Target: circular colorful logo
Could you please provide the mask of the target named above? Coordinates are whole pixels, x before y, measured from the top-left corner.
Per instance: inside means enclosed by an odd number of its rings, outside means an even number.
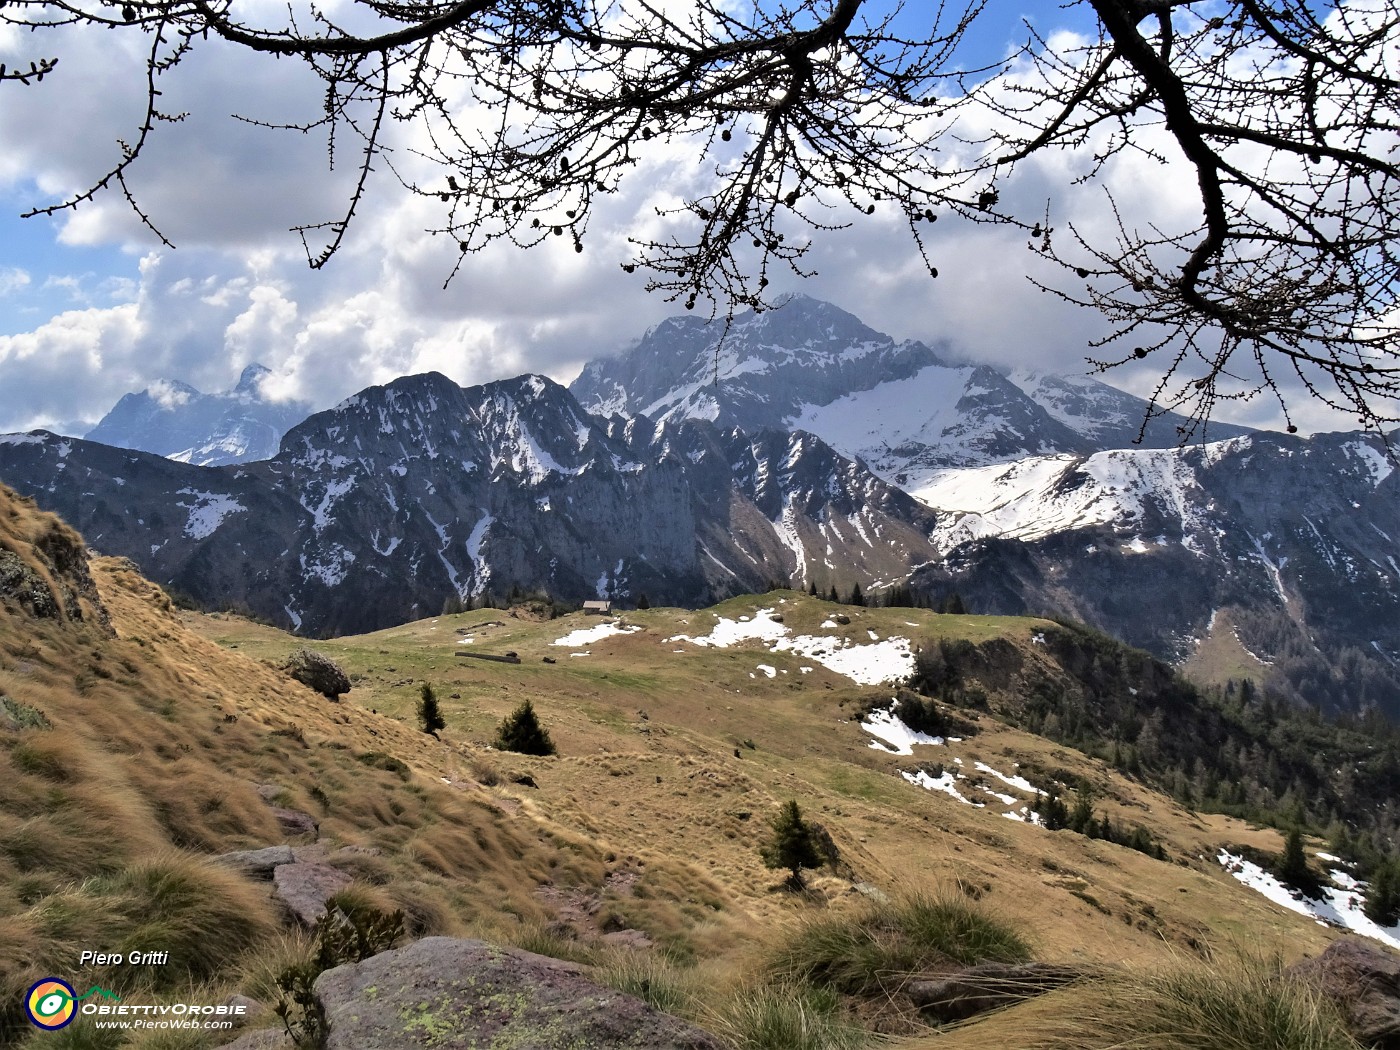
[[[33,1024],[45,1030],[58,1030],[70,1024],[76,1015],[76,992],[67,982],[54,978],[46,978],[36,983],[30,988],[25,1001],[26,1013]]]

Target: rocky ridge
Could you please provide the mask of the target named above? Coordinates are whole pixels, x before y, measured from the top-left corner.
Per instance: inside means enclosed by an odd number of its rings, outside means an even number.
[[[368,389],[291,430],[274,460],[232,467],[206,468],[41,433],[0,438],[0,478],[78,524],[100,550],[130,557],[154,578],[208,606],[234,605],[313,636],[372,629],[435,613],[450,601],[539,589],[566,600],[607,597],[693,604],[786,581],[840,584],[903,576],[910,566],[932,558],[933,513],[810,435],[763,433],[753,436],[701,420],[603,419],[586,414],[565,388],[533,375],[467,389],[432,373]]]

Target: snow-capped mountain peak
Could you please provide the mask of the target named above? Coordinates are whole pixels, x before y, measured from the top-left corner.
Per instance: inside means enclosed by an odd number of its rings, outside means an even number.
[[[860,458],[884,479],[907,489],[919,488],[940,469],[1004,463],[1027,456],[1060,453],[1082,454],[1135,444],[1148,408],[1144,401],[1093,379],[1021,372],[1005,375],[989,367],[951,363],[923,342],[899,343],[832,305],[806,296],[791,296],[771,312],[740,314],[729,327],[689,316],[667,319],[618,357],[590,362],[571,388],[587,410],[602,414],[644,414],[659,418],[700,418],[754,432],[767,428],[800,428],[817,435],[847,456]],[[1190,434],[1188,421],[1175,415],[1151,419],[1141,442],[1148,447],[1174,447]],[[1213,426],[1211,436],[1225,438],[1247,433],[1242,427]]]
[[[300,402],[268,400],[263,394],[263,383],[272,371],[259,363],[244,368],[234,389],[218,394],[206,394],[179,380],[159,380],[141,392],[125,394],[113,409],[85,436],[90,441],[148,452],[199,465],[215,465],[267,459],[276,454],[282,435],[311,411],[309,405]]]

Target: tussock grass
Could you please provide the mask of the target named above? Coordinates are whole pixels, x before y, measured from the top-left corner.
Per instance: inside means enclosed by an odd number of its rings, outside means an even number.
[[[952,897],[935,897],[918,893],[884,902],[874,902],[858,910],[836,915],[823,915],[803,922],[771,955],[769,970],[779,980],[803,982],[845,994],[869,997],[888,995],[919,974],[980,962],[1020,962],[1031,957],[1028,944],[1011,926],[993,918],[971,901]]]
[[[708,1027],[737,1050],[856,1050],[872,1041],[870,1033],[845,1014],[839,996],[832,990],[805,985],[777,985],[750,985],[739,989],[705,1018]]]
[[[113,1029],[97,1029],[95,1025],[79,1022],[53,1033],[42,1032],[30,1026],[32,1034],[19,1045],[22,1050],[117,1050],[126,1046],[124,1032]]]
[[[663,953],[645,952],[624,949],[612,951],[600,957],[593,974],[594,979],[604,985],[643,1000],[657,1010],[680,1017],[695,1019],[705,995],[713,986],[693,967],[679,965],[674,959]]]
[[[1333,1004],[1312,987],[1285,977],[1278,959],[1241,958],[1214,965],[1193,961],[1154,973],[1126,971],[1059,991],[948,1033],[927,1045],[945,1050],[1111,1050],[1127,1046],[1137,1050],[1360,1050],[1360,1045],[1348,1034]]]
[[[506,942],[526,951],[556,959],[587,965],[595,963],[600,956],[596,946],[577,939],[561,931],[552,924],[536,921],[526,920],[511,928],[507,928],[503,935]]]
[[[19,988],[47,973],[70,973],[75,965],[75,945],[99,945],[112,952],[170,951],[170,962],[164,966],[124,966],[107,969],[102,977],[121,988],[164,989],[210,979],[269,936],[277,924],[264,891],[233,873],[188,855],[169,852],[48,895],[27,911],[0,920],[0,968],[6,984]]]
[[[297,929],[282,931],[265,941],[258,952],[248,955],[232,977],[242,994],[266,1004],[276,1003],[279,996],[278,978],[289,968],[309,963],[316,950],[316,938],[308,931]]]

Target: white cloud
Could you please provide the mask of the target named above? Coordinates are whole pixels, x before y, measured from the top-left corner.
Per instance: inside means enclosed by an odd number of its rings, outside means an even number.
[[[8,296],[28,286],[31,282],[31,276],[24,270],[17,267],[5,267],[0,269],[0,298]]]
[[[192,396],[188,389],[176,385],[167,380],[162,379],[155,382],[146,388],[151,397],[163,408],[168,410],[173,409],[188,403]]]

